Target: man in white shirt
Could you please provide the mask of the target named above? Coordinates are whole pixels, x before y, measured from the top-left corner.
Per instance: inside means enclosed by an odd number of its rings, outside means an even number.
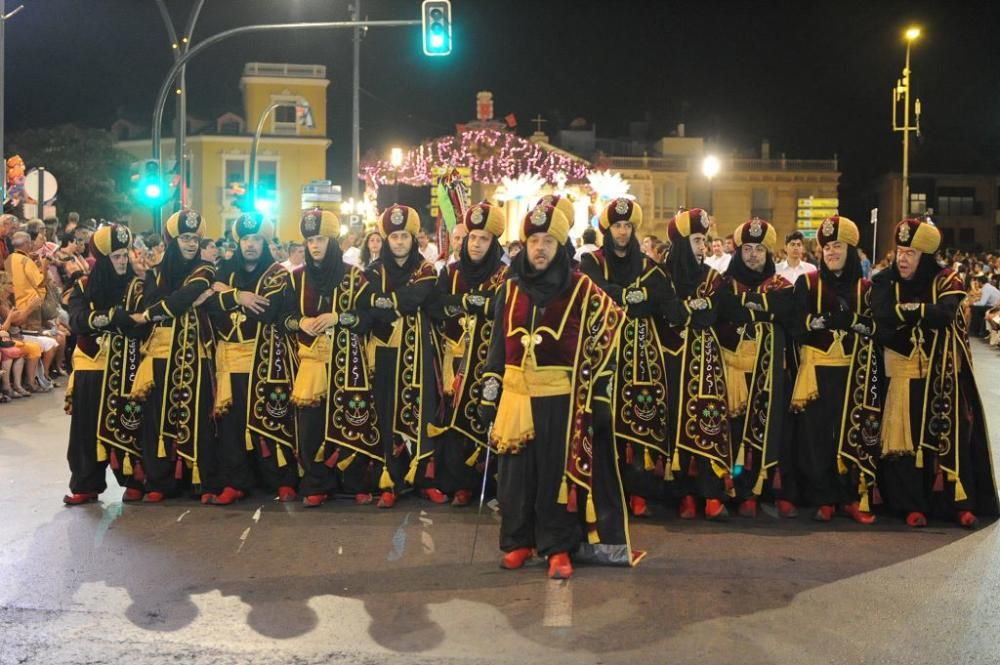
[[[304,246],[303,244],[293,241],[288,243],[288,258],[280,264],[283,267],[290,272],[299,266],[303,265],[304,261]]]
[[[438,260],[440,253],[436,244],[431,242],[426,232],[422,230],[417,234],[417,239],[420,253],[429,263],[434,263]]]
[[[724,250],[724,243],[722,239],[718,238],[714,238],[711,242],[711,255],[704,259],[704,263],[713,269],[720,273],[725,273],[731,260],[731,255]]]
[[[581,238],[583,244],[576,250],[575,256],[575,260],[579,262],[584,254],[594,252],[598,248],[596,244],[596,229],[589,227],[583,231]]]
[[[804,237],[801,232],[796,231],[786,236],[785,250],[787,259],[776,264],[776,272],[794,285],[800,276],[817,270],[815,265],[802,260],[804,252]]]

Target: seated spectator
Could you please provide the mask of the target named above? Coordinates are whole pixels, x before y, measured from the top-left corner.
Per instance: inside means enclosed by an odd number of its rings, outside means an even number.
[[[980,293],[977,301],[971,303],[970,335],[978,337],[985,337],[987,333],[985,322],[986,313],[1000,305],[1000,291],[991,283],[985,275],[980,274],[973,277],[973,291]]]

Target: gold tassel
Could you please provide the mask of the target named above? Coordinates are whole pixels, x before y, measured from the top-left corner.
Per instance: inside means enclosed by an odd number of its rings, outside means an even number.
[[[357,455],[356,451],[343,460],[339,461],[336,466],[342,472],[346,470],[352,463],[355,459]],[[386,473],[384,469],[382,473]],[[391,486],[391,480],[390,482],[390,488]]]
[[[672,464],[665,465],[664,479],[667,481],[673,481],[674,479]],[[675,456],[676,459],[676,453]]]
[[[411,463],[408,471],[404,479],[405,483],[412,486],[414,483],[417,470],[419,462],[419,458],[414,457]]]
[[[568,504],[568,490],[567,479],[565,475],[564,475],[561,483],[557,500],[557,503],[564,505]]]
[[[593,491],[588,491],[586,506],[585,519],[588,524],[595,524],[597,521],[596,508],[593,499]]]
[[[192,479],[191,481],[193,485],[200,485],[201,483],[200,475],[198,465],[194,464],[192,467]]]
[[[96,452],[96,461],[101,462],[108,460],[108,455],[104,445],[97,441]]]
[[[670,466],[671,472],[677,472],[681,471],[680,461],[679,456],[680,458],[679,451],[675,451],[672,457],[672,462]]]
[[[388,471],[387,466],[384,465],[382,471],[379,482],[379,489],[384,490],[389,490],[393,489],[393,483],[390,475]]]
[[[326,443],[323,443],[318,447],[316,455],[314,457],[314,463],[320,463],[324,462],[326,458],[325,455]]]
[[[245,433],[245,447],[247,451],[253,451],[253,444],[251,434],[248,429]]]
[[[165,442],[163,437],[161,436],[158,442],[158,449],[157,454],[158,458],[166,458]]]
[[[279,443],[275,447],[278,467],[282,468],[288,464],[282,450],[283,445]]]
[[[838,473],[841,475],[848,475],[848,469],[842,457],[838,455],[837,459],[837,463]]]
[[[869,497],[869,492],[865,491],[861,497],[859,508],[861,512],[870,512]]]
[[[652,471],[655,467],[650,451],[649,447],[644,447],[644,471]]]
[[[745,466],[745,445],[741,444],[739,448],[736,461],[736,465],[741,467]]]
[[[720,464],[715,460],[711,460],[711,467],[713,471],[718,478],[724,478],[727,474],[727,470]]]
[[[758,476],[757,481],[752,491],[755,496],[759,496],[763,490],[763,486],[767,476],[767,472],[762,468]]]
[[[448,431],[448,427],[440,427],[433,425],[435,424],[428,423],[427,428],[427,433],[431,438],[436,437],[441,435]]]
[[[466,466],[473,467],[475,466],[478,460],[480,453],[481,449],[478,445],[472,454],[466,459],[465,464]]]
[[[123,474],[126,476],[133,476],[133,468],[130,460],[131,456],[127,454],[124,456],[123,467]]]
[[[917,449],[916,456],[915,466],[918,470],[924,468],[924,463],[923,448],[921,444]]]
[[[955,485],[955,501],[957,502],[966,500],[968,497],[965,491],[961,480],[956,478]]]
[[[596,529],[595,529],[588,532],[588,542],[591,544],[600,544],[600,538],[598,533]]]

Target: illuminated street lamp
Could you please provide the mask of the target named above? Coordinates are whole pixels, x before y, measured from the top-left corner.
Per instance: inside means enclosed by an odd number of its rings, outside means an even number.
[[[394,169],[398,169],[402,165],[403,161],[403,152],[401,148],[397,147],[392,147],[390,153],[390,163]]]
[[[709,181],[709,209],[714,208],[713,201],[713,179],[719,172],[721,168],[720,160],[715,155],[708,155],[703,159],[702,166],[702,172]]]
[[[913,26],[906,30],[904,34],[906,41],[905,64],[901,76],[892,92],[893,116],[893,130],[903,134],[902,174],[901,193],[901,214],[904,218],[910,214],[909,197],[909,170],[908,166],[909,148],[909,133],[914,130],[919,138],[919,122],[921,110],[920,99],[916,100],[914,105],[915,125],[910,127],[910,53],[912,42],[922,34],[920,28]],[[903,105],[903,121],[901,127],[897,122],[897,106],[902,99]]]

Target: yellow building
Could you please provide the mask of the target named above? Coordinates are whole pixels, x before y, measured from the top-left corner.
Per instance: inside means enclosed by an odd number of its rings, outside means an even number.
[[[234,206],[233,184],[245,185],[249,178],[249,159],[254,132],[263,113],[273,104],[288,103],[271,110],[265,124],[257,154],[257,198],[276,198],[276,207],[271,215],[276,219],[279,239],[285,240],[297,237],[303,185],[324,179],[326,171],[326,152],[331,143],[326,134],[326,90],[329,84],[325,66],[275,63],[247,63],[239,83],[243,98],[243,115],[226,113],[200,128],[189,120],[187,146],[189,164],[188,205],[202,213],[206,221],[208,237],[219,238],[240,213]],[[130,138],[129,123],[117,123],[111,130],[119,139],[115,145],[140,160],[151,156],[151,140]],[[130,223],[135,230],[152,229],[149,210],[134,209]],[[303,99],[310,107],[314,125],[310,128],[296,121],[295,108]],[[165,136],[162,146],[163,159],[168,163],[175,159],[175,141]],[[165,206],[163,216],[172,212]]]
[[[642,207],[646,221],[642,231],[665,239],[667,224],[679,207],[700,207],[709,211],[716,220],[716,232],[721,236],[731,234],[739,224],[753,216],[765,218],[774,224],[781,244],[785,235],[798,228],[808,237],[814,237],[818,222],[807,223],[808,215],[802,208],[803,200],[814,198],[833,202],[835,210],[840,175],[836,159],[810,160],[771,158],[766,143],[759,159],[738,158],[718,155],[718,173],[710,180],[703,172],[703,162],[708,153],[701,137],[672,137],[662,139],[653,146],[656,156],[605,156],[606,164],[630,183],[630,190]]]

